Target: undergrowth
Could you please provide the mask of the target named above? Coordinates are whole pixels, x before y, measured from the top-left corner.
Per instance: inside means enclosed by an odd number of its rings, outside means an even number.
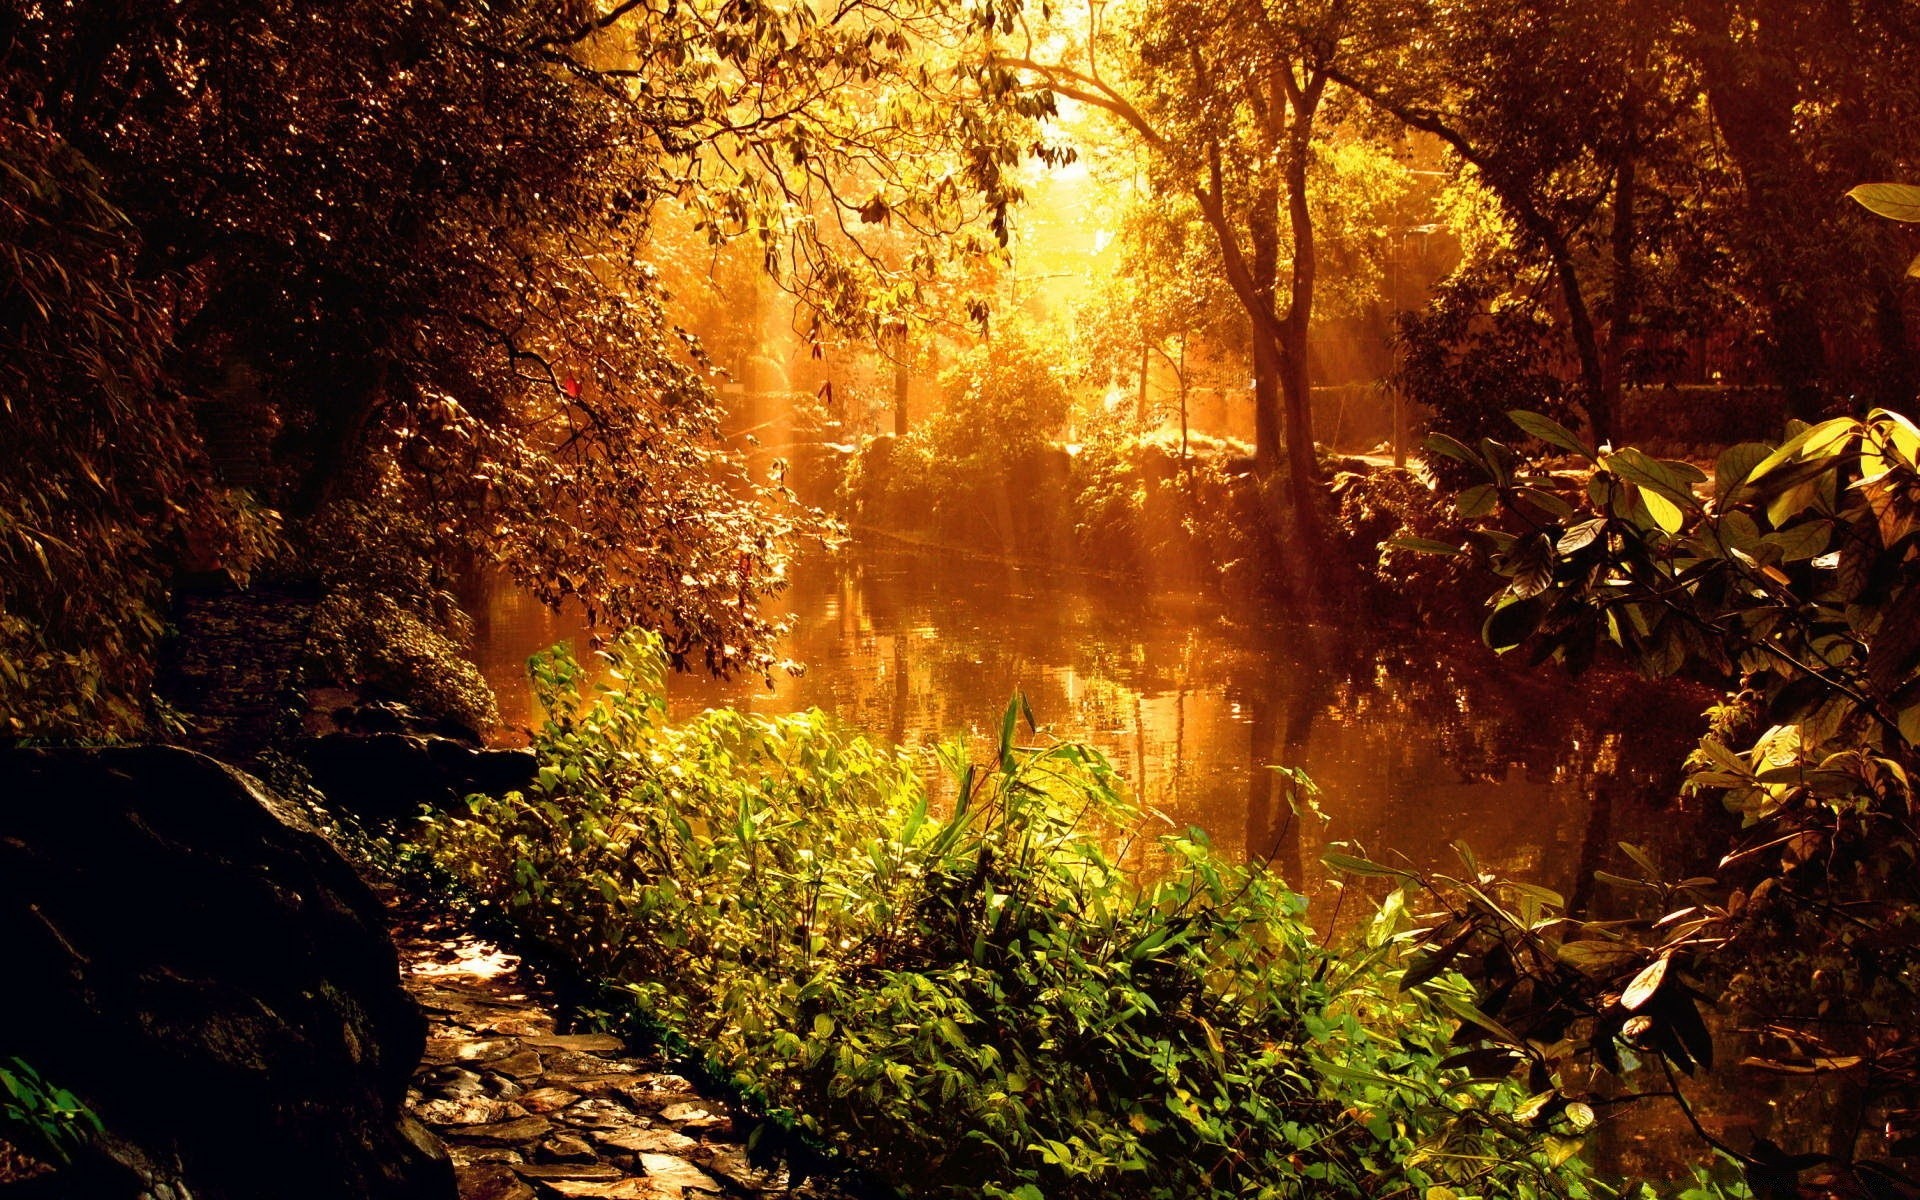
[[[561,651],[535,659],[535,687],[548,713],[535,787],[432,821],[421,845],[436,863],[534,946],[624,990],[644,1014],[701,1046],[747,1090],[789,1110],[794,1123],[900,1191],[914,1196],[1065,1197],[1581,1197],[1590,1191],[1570,1113],[1541,1105],[1517,1080],[1476,1080],[1447,1062],[1469,991],[1456,976],[1399,992],[1407,920],[1394,895],[1352,947],[1323,947],[1305,919],[1306,901],[1268,872],[1224,860],[1195,832],[1143,842],[1094,834],[1140,824],[1109,764],[1080,744],[1017,745],[1021,703],[1008,706],[995,762],[971,766],[957,745],[937,752],[953,786],[938,803],[908,757],[846,733],[818,711],[772,719],[723,710],[668,724],[658,641],[632,634],[610,650],[613,681],[587,702],[581,668]]]

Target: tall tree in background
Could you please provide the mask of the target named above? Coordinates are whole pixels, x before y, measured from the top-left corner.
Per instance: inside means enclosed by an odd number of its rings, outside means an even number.
[[[1362,69],[1336,66],[1339,80],[1406,125],[1439,137],[1501,206],[1524,253],[1538,256],[1550,275],[1579,384],[1578,401],[1598,440],[1610,438],[1625,380],[1624,361],[1640,303],[1649,231],[1645,220],[1659,167],[1699,149],[1698,142],[1682,144],[1696,93],[1691,74],[1673,58],[1671,15],[1659,4],[1634,6],[1630,16],[1613,4],[1587,0],[1462,5],[1419,1],[1401,6],[1398,19],[1409,32],[1398,55],[1378,57]]]
[[[980,99],[957,55],[945,74],[906,53],[922,22],[959,38],[975,27],[962,7],[681,6],[464,0],[192,0],[161,6],[102,0],[55,6],[4,0],[0,71],[8,255],[0,264],[0,368],[9,384],[0,440],[22,454],[0,488],[0,708],[18,730],[135,728],[169,581],[184,569],[339,563],[371,586],[425,607],[455,564],[491,560],[550,600],[574,597],[603,619],[661,628],[675,657],[725,671],[767,663],[771,628],[756,603],[781,582],[781,543],[790,528],[720,449],[699,351],[668,319],[639,247],[656,198],[709,196],[717,217],[801,260],[825,239],[782,235],[768,215],[853,170],[829,155],[834,142],[871,167],[894,145],[863,126],[809,121],[813,113],[849,112],[883,80]],[[1022,148],[994,141],[1002,128],[947,108],[926,135],[976,138],[879,197],[814,196],[841,216],[970,212],[999,227],[1011,198],[1002,174]]]
[[[1311,175],[1336,65],[1370,55],[1382,30],[1363,21],[1360,7],[1341,0],[1239,0],[1225,4],[1179,1],[1130,7],[1092,4],[1069,52],[1054,51],[1059,38],[1042,38],[1003,59],[1006,66],[1040,87],[1114,114],[1149,150],[1154,186],[1189,197],[1215,240],[1224,278],[1249,321],[1254,373],[1256,462],[1263,472],[1277,468],[1284,445],[1297,524],[1305,537],[1314,535],[1320,471],[1314,448],[1308,340],[1320,278]]]
[[[1863,393],[1862,400],[1906,404],[1917,386],[1913,341],[1900,290],[1905,260],[1897,229],[1867,219],[1841,197],[1857,183],[1910,177],[1920,162],[1920,78],[1912,68],[1920,49],[1920,10],[1897,2],[1822,3],[1815,0],[1683,0],[1685,51],[1698,67],[1719,139],[1738,170],[1740,189],[1734,208],[1742,281],[1768,319],[1768,359],[1796,417],[1817,417],[1835,391]],[[1878,354],[1863,370],[1836,370],[1826,348],[1830,337],[1863,330]]]

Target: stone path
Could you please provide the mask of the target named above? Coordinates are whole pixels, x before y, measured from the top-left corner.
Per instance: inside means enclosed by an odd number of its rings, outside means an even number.
[[[413,915],[396,932],[407,983],[431,1022],[427,1048],[410,1097],[413,1114],[444,1140],[458,1172],[462,1200],[545,1200],[604,1197],[613,1200],[701,1200],[708,1196],[759,1197],[770,1195],[831,1200],[839,1195],[811,1181],[792,1189],[784,1171],[763,1171],[751,1165],[724,1103],[706,1098],[660,1060],[626,1053],[622,1040],[606,1034],[559,1034],[545,998],[515,957],[440,922]]]

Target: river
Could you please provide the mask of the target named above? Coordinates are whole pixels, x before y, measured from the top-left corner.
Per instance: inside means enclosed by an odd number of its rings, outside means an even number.
[[[1004,562],[870,536],[837,552],[802,556],[779,603],[794,619],[780,653],[805,665],[803,674],[724,681],[681,675],[669,684],[670,709],[679,715],[722,704],[769,715],[820,706],[874,738],[913,747],[959,733],[976,739],[983,756],[1010,695],[1024,690],[1044,734],[1093,743],[1114,762],[1141,800],[1180,826],[1198,826],[1230,854],[1269,858],[1295,888],[1316,896],[1327,890],[1319,855],[1336,840],[1414,868],[1458,869],[1457,842],[1471,847],[1485,865],[1549,884],[1580,903],[1594,867],[1624,867],[1616,842],[1644,843],[1658,855],[1684,852],[1672,804],[1678,765],[1699,732],[1702,695],[1616,674],[1574,682],[1550,668],[1527,670],[1502,662],[1475,642],[1356,622],[1248,619],[1211,595],[1146,592],[1126,580]],[[579,624],[500,587],[480,607],[481,662],[511,728],[534,720],[523,672],[526,655],[564,639],[583,645]],[[1324,820],[1294,812],[1271,765],[1301,768],[1318,784]]]

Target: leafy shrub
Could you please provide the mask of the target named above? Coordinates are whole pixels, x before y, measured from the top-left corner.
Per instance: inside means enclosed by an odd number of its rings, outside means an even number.
[[[1471,612],[1465,584],[1469,570],[1467,560],[1421,552],[1417,547],[1449,551],[1464,542],[1464,530],[1447,497],[1436,492],[1411,471],[1367,468],[1337,474],[1330,485],[1335,502],[1334,529],[1346,546],[1347,557],[1360,566],[1372,583],[1425,618],[1453,620]]]
[[[1511,430],[1506,414],[1516,408],[1534,409],[1562,421],[1573,422],[1578,408],[1565,382],[1558,349],[1561,337],[1546,314],[1529,305],[1500,299],[1503,283],[1490,271],[1468,271],[1441,283],[1428,310],[1403,315],[1399,335],[1402,357],[1399,382],[1410,400],[1432,412],[1430,428],[1471,445],[1483,437],[1499,437]],[[1430,464],[1450,481],[1467,477],[1458,464],[1429,454]]]
[[[1745,1033],[1741,1063],[1803,1100],[1843,1079],[1851,1141],[1833,1139],[1808,1120],[1796,1146],[1734,1151],[1758,1194],[1776,1193],[1817,1163],[1864,1193],[1886,1187],[1887,1167],[1870,1156],[1920,1159],[1920,884],[1916,883],[1920,702],[1920,426],[1901,413],[1882,410],[1808,426],[1791,422],[1783,443],[1739,443],[1720,454],[1712,472],[1630,448],[1603,451],[1536,413],[1511,414],[1526,434],[1585,464],[1584,489],[1568,494],[1561,477],[1491,439],[1474,448],[1440,437],[1428,444],[1484,478],[1456,504],[1474,522],[1464,538],[1500,578],[1482,634],[1491,646],[1582,666],[1618,652],[1652,675],[1693,674],[1725,689],[1688,764],[1687,792],[1716,798],[1741,824],[1730,846],[1705,848],[1708,871],[1679,881],[1630,846],[1636,876],[1600,876],[1647,902],[1634,920],[1563,920],[1549,903],[1549,926],[1520,928],[1483,904],[1475,886],[1427,880],[1452,914],[1428,936],[1431,952],[1479,983],[1484,1005],[1499,997],[1501,1030],[1487,1032],[1515,1065],[1585,1054],[1612,1076],[1631,1074],[1636,1057],[1683,1107],[1687,1101],[1673,1074],[1713,1068],[1716,1048],[1700,1004],[1716,998]]]
[[[1477,1082],[1448,1066],[1452,1006],[1465,1005],[1459,980],[1435,980],[1431,996],[1400,994],[1392,982],[1404,917],[1392,901],[1347,958],[1320,947],[1304,917],[1305,900],[1262,869],[1223,861],[1195,832],[1115,854],[1088,828],[1125,828],[1134,818],[1106,761],[1082,745],[1015,746],[1019,704],[1005,712],[996,762],[980,770],[951,745],[938,753],[954,789],[946,816],[907,756],[844,733],[819,712],[769,719],[719,709],[676,727],[665,723],[660,646],[651,636],[628,636],[610,653],[613,678],[633,685],[582,707],[580,668],[559,650],[535,661],[534,683],[550,719],[538,742],[539,778],[529,793],[470,800],[470,815],[437,819],[424,836],[430,856],[538,946],[623,989],[643,1010],[705,1048],[726,1071],[886,1181],[914,1195],[1020,1197],[1584,1195],[1580,1163],[1515,1081]]]
[[[68,1091],[48,1084],[32,1066],[15,1057],[0,1065],[0,1139],[35,1158],[64,1163],[91,1133],[101,1130],[99,1119]]]
[[[342,590],[326,597],[316,610],[309,642],[315,667],[332,681],[398,699],[426,717],[451,720],[482,734],[498,723],[496,700],[490,688],[461,645],[418,614],[385,595]]]
[[[307,528],[305,550],[325,595],[315,612],[309,639],[310,667],[327,681],[397,699],[429,718],[450,720],[482,734],[498,722],[495,696],[462,645],[470,633],[470,620],[452,591],[428,522],[397,510],[392,497],[379,498],[385,483],[376,472],[361,472],[362,495],[334,501]]]

